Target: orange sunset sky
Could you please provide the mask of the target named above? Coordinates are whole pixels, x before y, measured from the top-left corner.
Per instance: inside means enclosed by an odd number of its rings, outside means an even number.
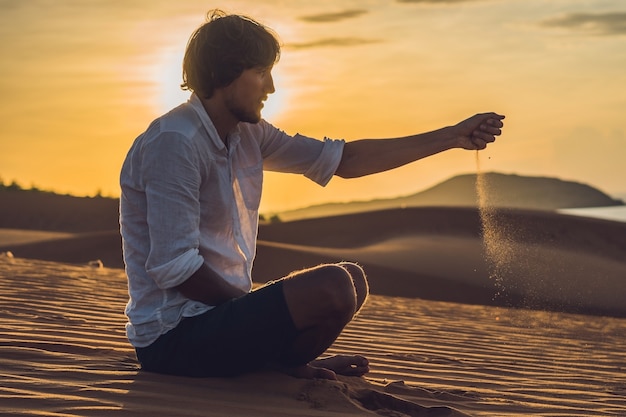
[[[187,98],[179,88],[181,58],[189,35],[201,22],[211,6],[249,15],[275,29],[284,45],[282,56],[273,73],[277,90],[264,110],[264,118],[290,134],[351,139],[378,138],[422,132],[457,122],[477,112],[494,111],[507,115],[504,135],[480,155],[482,170],[554,177],[588,183],[614,196],[626,194],[626,2],[619,0],[480,0],[452,1],[402,0],[324,1],[238,0],[219,3],[188,0],[83,0],[0,0],[0,93],[0,177],[2,181],[78,195],[118,196],[118,171],[131,142],[156,117]],[[355,180],[334,179],[325,189],[292,174],[267,174],[261,211],[271,212],[323,202],[389,197],[417,192],[452,176],[476,171],[474,152],[454,150],[388,173]]]

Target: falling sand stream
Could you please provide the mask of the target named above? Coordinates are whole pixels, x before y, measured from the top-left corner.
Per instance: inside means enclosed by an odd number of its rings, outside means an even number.
[[[478,200],[478,207],[481,224],[481,231],[489,276],[494,281],[496,288],[496,298],[504,296],[505,286],[505,277],[510,272],[512,265],[511,263],[514,258],[514,245],[506,226],[502,222],[498,222],[495,209],[490,200],[489,195],[489,185],[486,177],[482,170],[479,151],[476,151],[475,157],[476,165],[476,189]]]
[[[478,150],[475,155],[477,172],[476,177],[476,187],[478,207],[481,225],[481,233],[487,270],[490,278],[495,286],[494,300],[498,300],[500,304],[511,306],[513,304],[530,308],[538,307],[542,305],[551,292],[556,290],[554,284],[544,278],[562,267],[561,261],[553,257],[539,245],[533,244],[528,233],[533,233],[522,224],[512,219],[503,208],[494,203],[499,199],[490,188],[489,180],[490,176],[483,172]]]

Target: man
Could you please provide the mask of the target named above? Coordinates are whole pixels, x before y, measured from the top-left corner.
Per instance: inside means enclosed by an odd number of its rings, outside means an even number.
[[[255,251],[263,170],[302,174],[323,186],[335,175],[352,178],[389,170],[448,149],[482,149],[500,135],[503,117],[493,113],[476,115],[456,125],[420,135],[398,138],[348,142],[326,139],[322,141],[298,135],[291,137],[260,118],[264,100],[275,91],[271,71],[281,52],[277,40],[269,30],[250,18],[213,11],[206,22],[191,36],[183,62],[183,88],[192,91],[190,100],[154,121],[134,142],[122,167],[120,219],[130,298],[126,309],[128,337],[144,370],[188,376],[228,376],[264,369],[276,369],[297,377],[335,379],[337,374],[361,376],[369,370],[367,359],[359,355],[340,355],[319,359],[363,305],[369,292],[364,270],[355,263],[327,264],[297,272],[252,291],[251,269]]]

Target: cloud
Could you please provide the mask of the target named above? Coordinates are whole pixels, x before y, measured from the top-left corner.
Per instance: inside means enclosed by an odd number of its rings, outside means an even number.
[[[321,47],[347,47],[378,43],[383,41],[376,39],[371,39],[352,37],[343,37],[341,38],[326,38],[315,40],[310,42],[294,43],[290,43],[285,46],[298,49],[303,49]]]
[[[326,13],[314,15],[303,16],[298,19],[311,23],[321,23],[336,22],[357,17],[369,12],[367,10],[359,9],[352,9],[339,12],[331,13]]]
[[[545,27],[570,29],[598,35],[626,35],[626,12],[609,12],[607,13],[572,13],[556,17],[545,19],[540,24]]]

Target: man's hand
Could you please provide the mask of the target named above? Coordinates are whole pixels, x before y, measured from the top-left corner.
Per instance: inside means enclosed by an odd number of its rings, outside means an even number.
[[[210,270],[205,263],[200,268],[185,281],[175,288],[186,297],[193,300],[202,302],[208,305],[216,306],[231,299],[240,297],[246,294],[246,292],[233,286]]]
[[[495,113],[485,113],[475,115],[451,127],[453,134],[458,138],[458,147],[470,150],[481,150],[486,148],[487,144],[495,141],[496,137],[500,135],[503,125],[502,120],[506,117]]]

